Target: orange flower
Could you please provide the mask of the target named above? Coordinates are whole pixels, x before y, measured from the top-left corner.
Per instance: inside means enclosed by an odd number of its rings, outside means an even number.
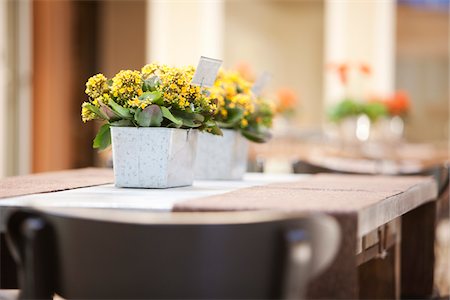
[[[348,81],[348,76],[349,66],[346,64],[341,64],[337,66],[338,75],[342,84],[345,85],[347,85]]]
[[[278,112],[283,112],[291,110],[294,110],[296,106],[298,101],[296,93],[291,89],[287,88],[281,88],[277,91],[278,105],[278,109],[277,107]]]
[[[236,64],[235,69],[245,80],[253,82],[255,80],[255,76],[253,71],[252,68],[249,63],[245,62],[238,62],[240,63]]]
[[[408,94],[404,91],[396,91],[393,96],[389,98],[385,101],[389,111],[391,115],[399,115],[407,112],[410,107],[410,102]]]
[[[361,73],[362,73],[368,76],[371,75],[372,71],[371,67],[370,66],[370,65],[363,63],[361,64],[360,65],[360,69]]]

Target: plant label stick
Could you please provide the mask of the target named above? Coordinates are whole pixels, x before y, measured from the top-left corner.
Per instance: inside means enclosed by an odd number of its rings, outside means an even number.
[[[253,93],[256,97],[260,96],[261,93],[264,88],[269,82],[271,78],[271,75],[267,72],[263,72],[263,73],[255,82],[252,87],[252,91]]]
[[[203,87],[213,87],[214,83],[217,76],[217,73],[223,61],[216,59],[208,58],[201,55],[199,62],[192,80],[191,84]]]

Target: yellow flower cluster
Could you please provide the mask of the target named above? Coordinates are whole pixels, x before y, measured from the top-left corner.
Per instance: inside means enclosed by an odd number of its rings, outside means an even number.
[[[128,70],[122,70],[113,77],[112,81],[111,92],[113,96],[117,98],[117,103],[126,106],[129,100],[141,95],[143,93],[142,88],[142,80],[140,72],[136,71]]]
[[[88,108],[91,104],[87,102],[84,102],[82,105],[82,112],[81,110],[82,121],[85,122],[96,119],[96,114],[93,112]]]
[[[146,79],[153,75],[159,76],[163,73],[167,72],[168,71],[170,67],[166,65],[162,65],[157,63],[146,64],[141,70],[141,74],[142,73],[144,79]]]
[[[225,122],[229,114],[227,109],[241,108],[244,112],[244,116],[247,116],[255,111],[255,107],[251,90],[251,83],[247,81],[237,72],[226,71],[220,70],[219,74],[214,86],[211,89],[210,97],[216,99],[217,99],[219,109],[218,112],[218,116]],[[241,123],[242,127],[247,125],[246,120],[242,119]]]
[[[95,99],[104,94],[109,92],[109,87],[107,83],[107,79],[104,75],[100,73],[89,78],[89,79],[86,84],[86,88],[85,92],[90,98]]]
[[[246,127],[250,124],[254,124],[261,125],[268,128],[272,127],[272,121],[276,110],[276,106],[273,102],[260,97],[255,100],[255,104],[256,108],[255,112],[245,118],[247,121],[245,126],[241,123],[241,127]]]
[[[147,107],[147,106],[151,104],[151,101],[141,100],[140,100],[136,97],[132,99],[127,101],[127,103],[129,106],[130,107],[139,108],[143,109]]]
[[[111,107],[110,100],[114,100],[115,103],[125,108],[138,108],[143,109],[149,105],[151,105],[154,98],[138,97],[143,94],[143,90],[150,92],[157,91],[162,95],[162,99],[158,98],[158,105],[163,106],[170,107],[176,110],[186,110],[190,113],[193,112],[211,116],[215,114],[217,109],[217,100],[206,94],[199,86],[190,85],[196,69],[192,66],[182,67],[174,67],[153,63],[143,67],[141,71],[123,70],[116,74],[110,81],[102,74],[95,75],[88,79],[86,86],[86,94],[90,97],[90,101],[82,105],[82,117],[83,121],[91,120],[96,118],[101,119],[106,119],[98,109],[105,105]],[[152,76],[157,76],[157,80],[153,81]]]
[[[108,105],[111,98],[110,94],[107,93],[103,93],[105,94],[101,95],[93,100],[92,103],[93,104],[98,107],[100,107],[101,103]]]
[[[225,90],[227,99],[236,95],[237,93],[250,94],[251,92],[252,83],[244,79],[238,72],[232,71],[225,72],[224,70],[219,73],[218,81],[221,81],[215,83],[222,85]]]
[[[200,87],[191,85],[191,82],[196,69],[192,66],[182,67],[170,67],[166,65],[150,64],[143,67],[141,71],[144,78],[148,78],[151,76],[159,76],[160,83],[156,90],[161,92],[166,103],[173,106],[178,109],[185,110],[193,105],[194,110],[199,109],[213,114],[216,111],[217,107],[212,98],[204,95]]]
[[[244,115],[246,115],[250,114],[254,112],[255,108],[254,102],[252,94],[246,94],[240,93],[242,94],[238,94],[231,98],[230,104],[229,105],[230,107],[239,106],[244,108]]]

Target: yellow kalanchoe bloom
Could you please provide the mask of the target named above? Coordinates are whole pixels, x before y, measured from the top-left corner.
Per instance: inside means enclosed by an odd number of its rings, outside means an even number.
[[[239,73],[220,70],[219,74],[214,86],[210,89],[211,93],[211,98],[217,99],[217,103],[219,108],[218,115],[226,122],[228,115],[228,109],[240,108],[243,109],[244,116],[247,116],[255,111],[254,99],[251,90],[251,83],[245,80]]]
[[[226,118],[228,115],[228,111],[227,110],[222,108],[220,111],[221,114],[223,118]]]
[[[160,66],[160,65],[156,63],[151,63],[153,64],[148,64],[143,67],[142,66],[141,72],[143,75],[147,75],[146,76],[155,74],[155,71],[159,70]]]
[[[93,104],[98,107],[100,107],[101,102],[102,103],[106,105],[108,105],[111,98],[112,97],[108,94],[104,93],[105,94],[101,95],[93,100],[92,103]]]
[[[248,126],[248,121],[246,119],[242,119],[241,122],[241,127],[245,128],[246,127]]]
[[[84,123],[88,121],[96,119],[96,114],[89,109],[88,106],[91,105],[89,102],[84,102],[82,105],[82,110],[81,112],[82,120]]]
[[[128,103],[129,107],[141,108],[142,109],[146,108],[147,106],[151,104],[151,101],[143,101],[139,100],[137,97],[131,100],[128,100],[127,105]]]
[[[192,66],[182,67],[170,67],[166,65],[161,65],[153,63],[145,66],[141,70],[143,79],[149,78],[152,76],[158,76],[160,80],[160,85],[156,88],[163,96],[163,100],[169,105],[173,105],[176,109],[185,110],[193,105],[196,110],[206,111],[213,114],[216,111],[217,107],[213,100],[214,98],[203,95],[200,87],[191,85],[191,82],[196,69]]]
[[[172,68],[166,65],[162,65],[157,63],[152,63],[144,66],[141,70],[142,75],[144,79],[146,79],[152,76],[158,76],[158,77],[167,72],[167,71]]]
[[[128,100],[128,105],[131,107],[139,107],[141,103],[141,101],[137,98],[135,98],[131,100]]]
[[[136,71],[128,70],[122,70],[113,77],[111,91],[113,96],[117,98],[117,102],[122,105],[127,106],[127,101],[133,98],[142,94],[142,81],[140,72]]]
[[[86,84],[86,88],[85,92],[90,98],[95,99],[99,97],[103,94],[105,93],[109,93],[109,87],[107,83],[107,79],[103,74],[99,73],[89,78]]]
[[[244,108],[244,114],[246,114],[253,113],[255,109],[254,101],[251,94],[249,93],[243,94],[245,93],[242,93],[238,94],[232,98],[231,97],[231,102],[243,108]]]

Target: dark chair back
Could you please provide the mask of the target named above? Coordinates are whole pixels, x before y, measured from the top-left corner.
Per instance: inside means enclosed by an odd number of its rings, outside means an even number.
[[[153,298],[235,299],[302,298],[307,281],[321,270],[330,262],[338,247],[339,235],[338,225],[331,218],[323,216],[308,217],[261,213],[167,213],[108,212],[101,214],[97,211],[68,212],[18,211],[11,215],[8,222],[7,235],[11,249],[14,253],[19,269],[22,298],[49,298],[55,293],[67,299],[136,299]]]

